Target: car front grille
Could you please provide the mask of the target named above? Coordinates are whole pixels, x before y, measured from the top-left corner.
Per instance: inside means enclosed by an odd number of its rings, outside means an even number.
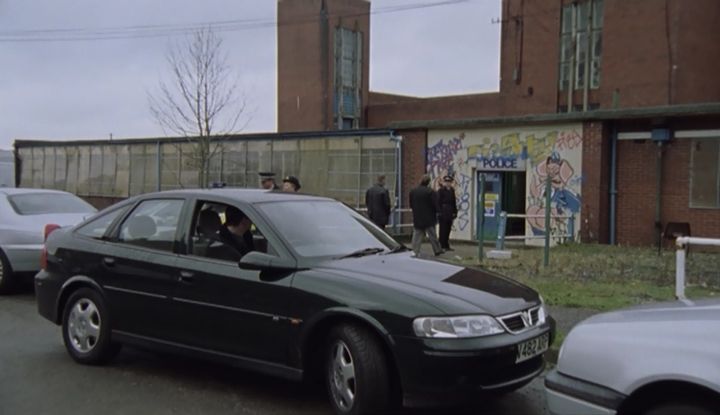
[[[534,308],[511,314],[499,317],[499,319],[503,326],[511,333],[520,333],[529,329],[542,323],[539,318],[539,314],[540,307],[536,307]]]

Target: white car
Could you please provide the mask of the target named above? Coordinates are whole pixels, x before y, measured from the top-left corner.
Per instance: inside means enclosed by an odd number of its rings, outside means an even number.
[[[550,411],[556,415],[606,414],[679,415],[705,415],[720,414],[720,299],[695,301],[681,301],[651,305],[596,315],[576,326],[568,335],[561,349],[557,367],[547,375],[545,382],[547,400]]]
[[[96,212],[95,208],[78,197],[66,192],[42,189],[0,188],[0,294],[4,294],[9,292],[19,275],[26,273],[31,277],[40,270],[40,256],[43,245],[43,234],[44,226],[50,223],[62,226],[74,225]]]

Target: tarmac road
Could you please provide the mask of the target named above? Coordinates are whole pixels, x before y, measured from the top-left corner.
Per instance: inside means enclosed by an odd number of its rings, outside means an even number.
[[[75,363],[67,354],[62,343],[60,328],[37,315],[34,294],[27,292],[0,298],[0,415],[29,414],[77,415],[92,414],[106,415],[125,414],[215,414],[332,414],[323,389],[282,380],[203,361],[125,348],[111,365],[102,367],[83,366]],[[541,379],[537,380],[519,391],[492,401],[478,402],[476,408],[411,411],[405,412],[432,415],[455,413],[512,415],[547,415]]]

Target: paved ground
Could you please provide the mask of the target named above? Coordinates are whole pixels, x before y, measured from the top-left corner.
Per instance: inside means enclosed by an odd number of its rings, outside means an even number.
[[[175,414],[331,414],[323,391],[298,384],[196,360],[141,351],[126,348],[111,365],[103,367],[80,366],[72,361],[63,347],[59,328],[37,315],[34,295],[28,290],[21,294],[0,298],[0,415],[31,414],[75,415],[96,414],[110,415],[135,413],[160,415]],[[476,409],[406,412],[433,415],[454,413],[543,415],[547,414],[541,379],[537,379],[525,388],[496,401],[483,401]]]

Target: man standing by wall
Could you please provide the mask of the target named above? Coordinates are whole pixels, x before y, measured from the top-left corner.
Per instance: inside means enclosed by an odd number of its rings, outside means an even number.
[[[453,251],[449,245],[449,237],[454,219],[457,217],[458,210],[457,209],[455,191],[453,185],[454,178],[448,175],[444,177],[442,186],[438,191],[439,230],[439,241],[442,248],[447,251]]]
[[[431,180],[428,175],[424,175],[421,180],[420,185],[410,192],[410,205],[413,215],[413,225],[412,246],[415,256],[419,254],[424,236],[427,235],[432,247],[435,256],[442,255],[443,251],[437,239],[435,227],[437,222],[437,195],[429,186]]]
[[[384,186],[385,184],[385,175],[381,175],[377,177],[377,183],[366,191],[365,202],[368,212],[368,216],[374,224],[384,229],[388,222],[391,210],[389,192]]]

